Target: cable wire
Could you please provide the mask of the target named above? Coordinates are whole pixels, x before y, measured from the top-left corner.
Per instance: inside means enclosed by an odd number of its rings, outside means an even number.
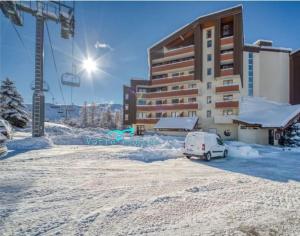
[[[47,33],[49,42],[50,44],[52,57],[55,69],[57,75],[56,77],[59,85],[60,91],[63,101],[63,102],[66,107],[66,104],[63,92],[62,86],[59,79],[59,75],[56,62],[54,54],[53,46],[52,45],[52,41],[50,36],[50,32],[49,31],[47,22],[45,22],[46,26]]]

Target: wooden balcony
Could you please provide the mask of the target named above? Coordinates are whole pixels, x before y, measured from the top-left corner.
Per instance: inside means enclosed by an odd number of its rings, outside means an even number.
[[[221,63],[223,61],[233,60],[233,53],[224,53],[226,54],[222,54],[220,55],[220,59]]]
[[[221,76],[230,76],[234,74],[233,69],[233,68],[229,69],[221,69]]]
[[[170,78],[154,79],[151,80],[152,85],[156,85],[163,84],[173,83],[185,81],[194,80],[194,76],[193,75],[189,75],[187,76],[181,76]]]
[[[230,85],[226,86],[220,86],[216,87],[216,93],[229,92],[234,92],[239,91],[239,85]]]
[[[216,102],[215,104],[215,108],[217,109],[222,108],[238,108],[239,106],[239,102],[237,101],[224,101],[220,102]]]
[[[155,124],[157,123],[159,119],[155,118],[146,118],[142,119],[136,119],[136,123],[139,124]]]
[[[184,90],[166,91],[150,93],[143,94],[143,98],[155,98],[172,97],[182,96],[189,95],[198,95],[198,89],[186,89],[188,90]]]
[[[198,109],[198,103],[181,103],[183,104],[177,103],[179,104],[170,104],[152,105],[143,105],[137,106],[137,111],[160,111],[173,110],[177,110],[194,109]]]
[[[228,37],[222,38],[221,37],[220,42],[221,47],[224,46],[233,44],[234,40],[233,41],[233,36]]]
[[[173,56],[181,54],[193,52],[194,50],[194,45],[191,45],[191,46],[179,48],[177,49],[173,49],[166,52],[164,54],[165,57]]]
[[[164,65],[153,67],[152,66],[152,71],[153,73],[157,72],[161,72],[175,69],[189,67],[194,66],[194,59],[186,61],[184,61],[176,63]]]

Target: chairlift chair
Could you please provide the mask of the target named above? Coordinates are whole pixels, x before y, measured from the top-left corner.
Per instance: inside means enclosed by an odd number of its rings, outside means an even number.
[[[71,73],[67,72],[63,74],[62,73],[61,79],[61,83],[64,85],[72,87],[80,87],[80,77],[76,74]]]

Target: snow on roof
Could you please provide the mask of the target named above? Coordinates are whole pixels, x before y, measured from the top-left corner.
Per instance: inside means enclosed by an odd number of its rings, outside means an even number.
[[[286,126],[293,118],[300,114],[300,105],[294,105],[278,103],[266,100],[267,99],[255,97],[251,98],[246,96],[246,98],[242,98],[241,103],[241,108],[239,117],[235,119],[235,120],[249,124],[258,125],[264,128],[282,128]]]
[[[198,120],[198,117],[169,117],[167,118],[161,118],[154,127],[156,129],[179,129],[192,130],[195,126]]]

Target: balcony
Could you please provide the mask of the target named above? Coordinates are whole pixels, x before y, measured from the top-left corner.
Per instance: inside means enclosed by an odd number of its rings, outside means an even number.
[[[234,39],[233,41],[233,36],[228,36],[230,37],[225,37],[220,39],[220,44],[221,48],[227,47],[225,48],[233,47]]]
[[[198,103],[177,103],[175,104],[170,104],[152,105],[138,105],[137,107],[137,111],[158,111],[175,110],[193,109],[198,109]]]
[[[137,118],[136,121],[137,124],[155,124],[157,123],[159,119],[157,118],[145,118],[141,119]]]
[[[237,101],[219,101],[221,102],[217,102],[215,103],[215,107],[216,109],[223,108],[238,108],[239,106],[239,102]]]
[[[220,115],[218,116],[214,116],[214,123],[219,124],[231,124],[233,123],[233,119],[235,119],[238,117],[235,115],[230,115],[224,116]]]
[[[221,63],[227,61],[233,61],[233,52],[227,52],[229,53],[225,53],[220,55],[220,59]]]
[[[156,92],[143,94],[143,98],[157,98],[170,97],[174,96],[173,97],[189,95],[198,95],[198,89],[187,89],[183,90],[168,91]]]
[[[221,71],[220,75],[223,76],[232,76],[234,74],[233,69],[234,68],[229,68],[227,69],[221,69]]]
[[[220,86],[216,87],[216,93],[229,92],[234,92],[239,91],[239,85],[229,85],[225,86]]]
[[[175,83],[185,81],[194,80],[194,76],[193,75],[190,75],[186,76],[170,77],[158,79],[152,79],[151,81],[152,85],[166,84],[171,83]]]
[[[173,56],[186,53],[194,52],[194,45],[190,45],[190,46],[178,48],[169,50],[164,53],[164,56],[167,57]]]
[[[194,66],[194,59],[191,59],[191,60],[179,62],[177,63],[169,64],[158,66],[152,67],[152,73],[159,72],[160,72],[176,69],[188,67]]]

